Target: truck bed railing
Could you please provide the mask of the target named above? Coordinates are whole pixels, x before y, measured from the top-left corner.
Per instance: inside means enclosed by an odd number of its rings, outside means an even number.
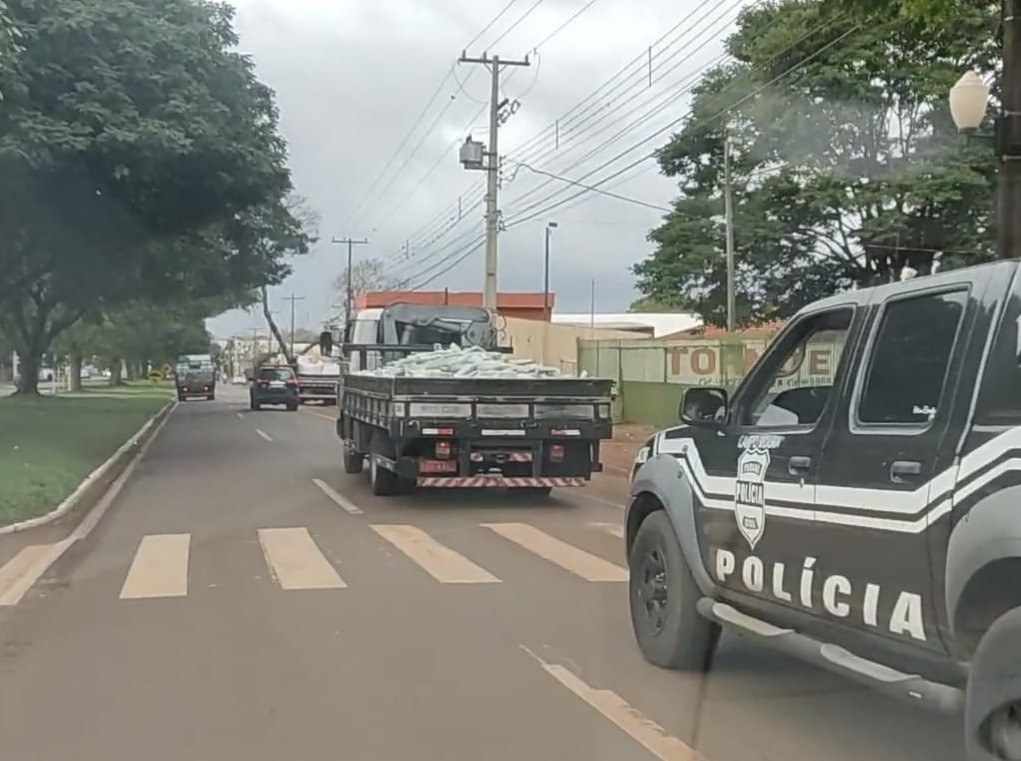
[[[340,346],[344,358],[349,360],[352,354],[359,355],[363,368],[366,364],[368,352],[378,352],[383,355],[398,356],[405,356],[415,353],[435,351],[435,344],[361,344],[345,343]],[[513,347],[492,347],[484,350],[495,353],[509,354],[513,352]]]

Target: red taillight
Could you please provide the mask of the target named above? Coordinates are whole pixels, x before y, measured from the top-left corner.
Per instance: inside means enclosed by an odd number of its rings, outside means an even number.
[[[448,459],[451,454],[451,443],[448,441],[437,441],[435,445],[435,457],[438,459]]]
[[[552,444],[549,449],[549,457],[552,462],[562,462],[564,458],[565,450],[564,446],[561,444]]]
[[[268,385],[268,381],[264,379],[258,379],[256,384],[260,386],[264,386]]]
[[[297,386],[298,384],[296,380],[292,379],[286,381],[286,385],[289,386]]]

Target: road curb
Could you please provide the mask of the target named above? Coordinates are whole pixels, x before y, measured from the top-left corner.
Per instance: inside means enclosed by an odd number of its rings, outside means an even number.
[[[67,498],[51,511],[45,515],[0,527],[0,536],[18,533],[52,523],[69,514],[81,501],[84,495],[98,483],[112,472],[117,464],[123,461],[122,471],[128,467],[134,459],[125,457],[131,450],[148,442],[143,440],[150,431],[153,437],[179,402],[170,400],[147,420],[119,449],[86,477]],[[102,499],[106,490],[95,497],[97,503]]]

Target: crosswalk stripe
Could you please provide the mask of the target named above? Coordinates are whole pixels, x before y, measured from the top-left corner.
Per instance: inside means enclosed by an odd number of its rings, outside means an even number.
[[[495,583],[501,580],[455,551],[439,543],[424,531],[414,526],[393,524],[374,524],[370,527],[380,536],[393,545],[410,559],[440,582],[455,584]]]
[[[346,584],[318,547],[305,527],[258,529],[259,540],[268,565],[281,588],[285,590],[346,588]]]
[[[120,599],[136,599],[186,596],[188,591],[188,573],[190,542],[190,534],[160,534],[144,536],[139,545],[120,593]]]
[[[482,523],[481,525],[541,557],[589,581],[596,582],[622,582],[628,579],[627,570],[606,560],[560,540],[527,524],[519,523]]]
[[[623,539],[625,534],[624,527],[617,523],[592,522],[589,525],[600,530],[608,533],[618,538]]]

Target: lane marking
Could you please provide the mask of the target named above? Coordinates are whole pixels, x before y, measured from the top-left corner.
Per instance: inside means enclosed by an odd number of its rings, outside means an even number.
[[[239,419],[243,419],[244,416],[240,412],[236,412],[236,417]]]
[[[594,522],[590,522],[589,525],[597,529],[613,535],[618,538],[623,539],[625,535],[625,531],[624,526],[616,523]]]
[[[355,515],[361,515],[363,511],[344,497],[323,481],[315,477],[312,481],[327,497],[344,510],[350,514]]]
[[[424,570],[440,582],[454,584],[499,583],[501,580],[455,551],[439,543],[423,530],[410,525],[386,524],[374,524],[370,527],[380,536],[393,545]]]
[[[71,544],[73,539],[67,539],[53,544],[27,546],[21,550],[0,569],[0,606],[8,607],[18,604],[27,592]]]
[[[624,568],[560,540],[527,524],[519,523],[482,523],[481,525],[541,557],[591,582],[627,582],[629,572]]]
[[[313,589],[332,589],[347,588],[346,584],[316,544],[305,527],[258,529],[259,540],[266,560],[274,577],[283,590]]]
[[[187,596],[190,534],[144,535],[139,545],[120,594],[120,599],[133,599],[175,597]]]
[[[523,644],[520,648],[541,665],[543,669],[562,685],[598,712],[661,761],[707,761],[703,755],[676,737],[669,734],[664,728],[645,716],[613,691],[594,688],[563,666],[546,662]]]
[[[269,443],[273,441],[270,436],[260,429],[256,429],[256,433]]]
[[[305,408],[302,408],[309,414],[314,415],[332,421],[336,421],[336,417]]]

